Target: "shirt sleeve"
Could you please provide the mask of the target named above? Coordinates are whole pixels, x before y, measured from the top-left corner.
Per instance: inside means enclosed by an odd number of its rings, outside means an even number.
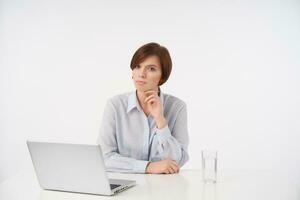
[[[115,117],[116,113],[112,102],[110,99],[107,103],[104,111],[98,139],[98,143],[101,147],[107,171],[115,172],[130,173],[145,173],[146,167],[149,161],[139,160],[121,155],[118,151],[116,136],[116,122]]]
[[[154,137],[153,145],[157,147],[152,147],[153,152],[151,152],[154,158],[150,161],[154,161],[166,159],[170,159],[174,160],[178,162],[181,167],[188,161],[189,157],[187,151],[189,140],[188,136],[187,119],[187,109],[185,104],[178,112],[172,132],[168,125],[161,129],[157,129]]]

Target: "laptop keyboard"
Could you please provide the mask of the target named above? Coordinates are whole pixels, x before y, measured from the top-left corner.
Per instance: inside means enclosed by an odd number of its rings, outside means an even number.
[[[110,184],[110,186],[111,190],[112,190],[120,186],[119,184]]]

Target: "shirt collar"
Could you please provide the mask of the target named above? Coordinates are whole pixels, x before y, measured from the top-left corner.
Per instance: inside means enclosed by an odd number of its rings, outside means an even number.
[[[136,90],[132,92],[128,97],[127,113],[129,113],[132,109],[136,108],[140,111],[142,111],[141,107],[140,106],[138,101],[137,96]],[[163,94],[160,89],[160,100],[163,106]]]

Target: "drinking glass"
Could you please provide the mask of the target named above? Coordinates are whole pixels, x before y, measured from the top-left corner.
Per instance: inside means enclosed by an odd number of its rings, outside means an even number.
[[[202,161],[202,169],[203,181],[206,183],[216,183],[217,181],[217,158],[218,152],[215,150],[203,150],[201,151]]]

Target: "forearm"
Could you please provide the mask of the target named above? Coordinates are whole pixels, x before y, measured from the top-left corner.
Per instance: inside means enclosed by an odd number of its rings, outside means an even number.
[[[166,120],[164,116],[161,116],[155,119],[156,123],[156,127],[159,129],[164,128],[167,124]]]
[[[157,129],[153,139],[152,145],[151,149],[150,160],[155,161],[166,159],[171,159],[176,161],[181,166],[188,160],[187,149],[187,140],[183,140],[180,142],[173,136],[172,136],[168,126],[167,126],[162,129]]]
[[[111,153],[104,155],[104,159],[107,171],[115,172],[130,173],[146,173],[146,168],[148,164],[149,161],[142,160],[138,160],[133,158],[123,156],[115,152],[111,152]]]

